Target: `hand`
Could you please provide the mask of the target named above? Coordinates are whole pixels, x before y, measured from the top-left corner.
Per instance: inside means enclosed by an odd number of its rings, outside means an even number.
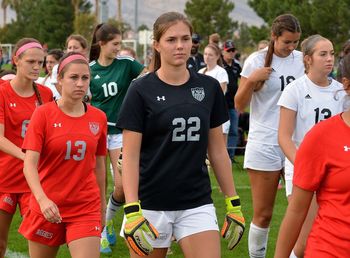
[[[62,218],[60,215],[59,210],[56,204],[52,201],[46,197],[45,197],[38,201],[42,214],[44,215],[45,219],[52,223],[60,223],[62,222]]]
[[[256,91],[260,90],[263,86],[264,85],[264,81],[268,80],[271,73],[272,73],[273,69],[272,67],[262,67],[262,68],[255,70],[249,77],[249,79],[255,83],[254,91]]]
[[[126,221],[124,229],[124,235],[130,248],[139,256],[145,256],[150,254],[153,250],[152,246],[147,239],[146,235],[153,240],[158,239],[159,234],[155,228],[142,216],[142,212],[141,207],[139,202],[135,202],[124,205],[124,212],[126,216]]]
[[[241,211],[240,201],[239,196],[235,196],[233,197],[229,197],[225,199],[227,212],[226,215],[223,227],[222,228],[221,233],[222,237],[228,240],[228,249],[232,250],[239,242],[243,235],[245,227],[245,220]]]

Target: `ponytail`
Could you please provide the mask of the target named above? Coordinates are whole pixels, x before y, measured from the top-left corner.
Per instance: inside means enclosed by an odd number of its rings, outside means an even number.
[[[42,105],[43,103],[40,92],[35,82],[33,82],[33,88],[38,101],[39,105]]]

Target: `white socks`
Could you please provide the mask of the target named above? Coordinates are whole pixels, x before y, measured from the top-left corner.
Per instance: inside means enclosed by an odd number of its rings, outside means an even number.
[[[111,220],[114,218],[115,214],[118,210],[123,204],[118,202],[114,199],[112,194],[111,194],[108,202],[106,214],[106,221]]]
[[[248,245],[250,258],[264,258],[266,255],[267,244],[268,238],[269,228],[261,228],[251,223],[248,238]]]
[[[295,254],[293,249],[289,257],[290,258],[298,258]]]

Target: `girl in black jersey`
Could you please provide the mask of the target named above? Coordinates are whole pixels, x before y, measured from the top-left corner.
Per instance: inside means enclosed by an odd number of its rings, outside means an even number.
[[[166,256],[167,249],[170,245],[172,235],[177,239],[185,257],[220,258],[220,242],[215,211],[211,197],[211,187],[205,160],[207,151],[217,179],[226,199],[227,213],[222,231],[222,235],[229,240],[228,248],[232,249],[239,241],[244,231],[244,220],[241,210],[239,198],[236,193],[233,181],[231,163],[225,147],[221,126],[228,118],[224,97],[218,81],[210,77],[192,72],[186,68],[186,62],[190,55],[192,26],[181,13],[170,12],[159,16],[154,25],[154,52],[149,74],[132,82],[122,106],[117,124],[123,131],[123,172],[122,176],[126,203],[124,207],[125,214],[123,234],[129,244],[131,258],[147,255],[158,258]]]

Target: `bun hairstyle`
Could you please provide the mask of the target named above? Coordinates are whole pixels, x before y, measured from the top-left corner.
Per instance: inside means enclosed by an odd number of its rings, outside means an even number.
[[[167,12],[158,17],[153,26],[153,40],[157,42],[159,42],[164,33],[166,32],[168,28],[175,24],[179,22],[182,22],[187,25],[190,31],[190,32],[192,36],[193,29],[191,24],[188,20],[183,14],[176,12]],[[151,61],[149,68],[149,71],[153,72],[159,69],[161,65],[161,61],[159,52],[156,51],[154,47],[153,48],[153,53]]]

